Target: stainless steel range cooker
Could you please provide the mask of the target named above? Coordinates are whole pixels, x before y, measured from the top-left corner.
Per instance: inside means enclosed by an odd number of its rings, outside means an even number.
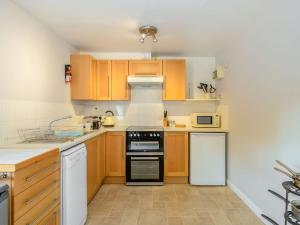
[[[127,128],[126,135],[126,185],[163,185],[164,167],[164,136],[163,127],[132,126]]]

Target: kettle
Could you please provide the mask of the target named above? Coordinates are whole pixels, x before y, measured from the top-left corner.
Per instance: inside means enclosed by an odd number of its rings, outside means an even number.
[[[105,112],[106,115],[103,119],[103,123],[101,124],[105,127],[113,127],[114,125],[114,117],[113,119],[114,113],[111,111],[109,110]],[[110,115],[107,114],[111,113],[110,114]]]

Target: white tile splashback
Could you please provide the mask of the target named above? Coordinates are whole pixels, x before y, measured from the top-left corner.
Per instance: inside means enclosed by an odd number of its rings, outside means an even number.
[[[81,107],[81,113],[85,115],[104,115],[106,110],[111,110],[115,113],[117,125],[162,125],[163,115],[163,110],[168,110],[168,115],[174,119],[179,123],[184,123],[188,124],[190,121],[189,117],[192,112],[215,112],[217,108],[216,104],[213,102],[197,102],[175,101],[162,101],[162,86],[150,87],[139,87],[137,86],[132,88],[131,93],[131,100],[123,102],[121,101],[79,102],[74,102],[75,107]]]
[[[74,115],[75,113],[74,109],[72,104],[62,103],[55,103],[45,102],[31,101],[9,100],[0,100],[0,144],[14,143],[19,141],[17,130],[20,129],[43,127],[48,125],[49,121],[67,115]]]

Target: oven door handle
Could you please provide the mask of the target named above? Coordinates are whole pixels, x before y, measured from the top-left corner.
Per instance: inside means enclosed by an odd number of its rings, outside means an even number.
[[[159,157],[130,157],[131,160],[159,160]]]

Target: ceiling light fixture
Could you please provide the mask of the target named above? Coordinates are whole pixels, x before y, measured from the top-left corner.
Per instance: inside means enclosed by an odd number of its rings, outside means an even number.
[[[138,40],[142,43],[144,43],[146,37],[152,37],[152,41],[155,43],[159,42],[158,41],[158,38],[157,40],[156,36],[158,29],[156,27],[149,25],[145,25],[147,26],[141,26],[139,29],[140,35],[141,33],[141,38]]]

